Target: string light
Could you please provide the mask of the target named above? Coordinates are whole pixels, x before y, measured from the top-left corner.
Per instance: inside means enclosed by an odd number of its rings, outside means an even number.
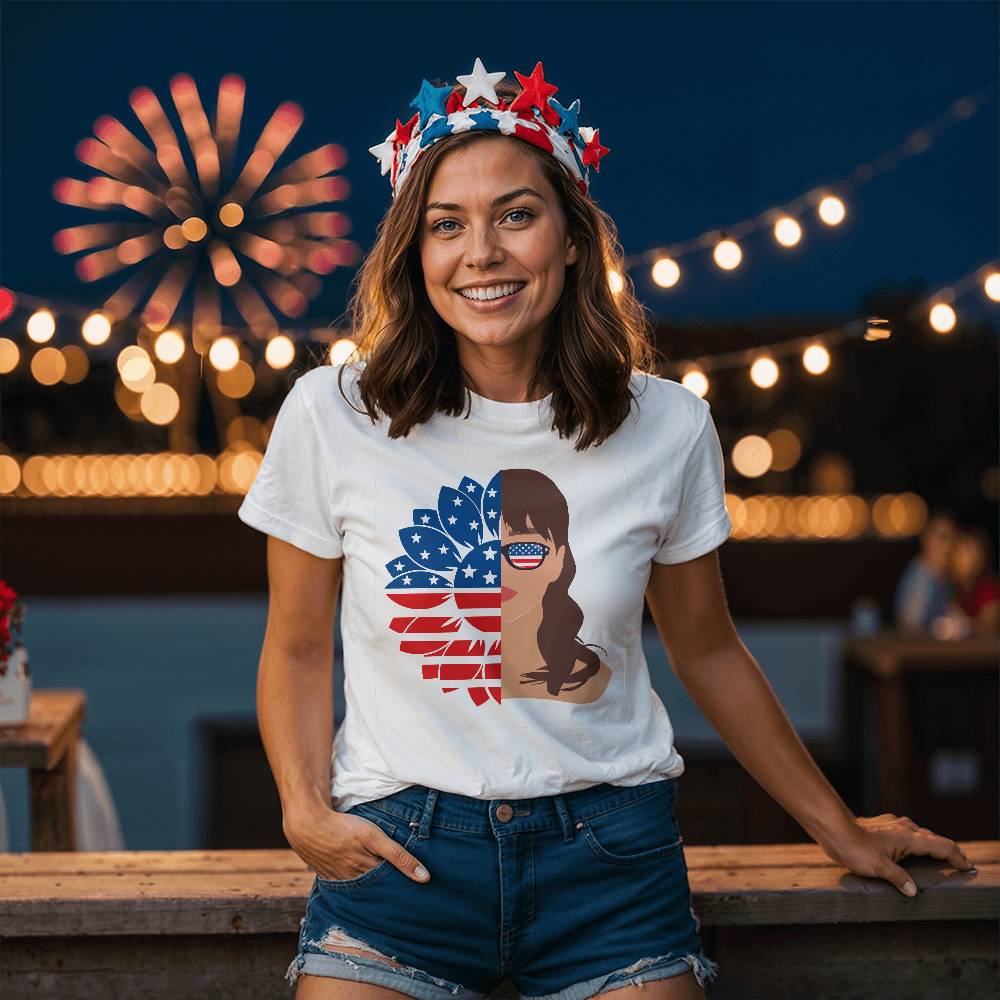
[[[953,331],[957,322],[957,317],[954,310],[951,305],[943,302],[938,302],[931,307],[929,315],[929,321],[932,328],[935,332],[942,334],[947,334]]]
[[[779,367],[773,358],[766,354],[758,357],[753,362],[750,369],[750,377],[754,384],[761,388],[769,388],[775,385],[779,377]]]
[[[29,318],[26,327],[29,338],[36,343],[45,343],[53,337],[56,327],[54,315],[48,308],[42,308],[33,313]]]
[[[724,270],[732,270],[739,266],[742,260],[742,252],[739,245],[733,240],[729,238],[722,238],[716,244],[713,251],[713,258],[717,266]]]
[[[823,225],[834,227],[840,225],[846,216],[846,196],[881,175],[896,169],[907,160],[928,151],[941,136],[959,123],[970,120],[992,96],[991,87],[985,87],[953,102],[947,110],[913,131],[897,146],[877,156],[873,161],[858,164],[848,173],[822,188],[808,190],[785,204],[767,209],[754,216],[724,227],[728,237],[738,243],[749,234],[764,228],[770,228],[782,246],[797,245],[801,237],[801,227],[796,220],[814,207]],[[695,237],[666,246],[661,246],[627,256],[624,261],[625,271],[644,266],[653,269],[661,258],[668,258],[675,261],[682,256],[716,247],[718,229],[704,232]],[[799,227],[799,236],[791,243],[783,242],[776,229],[776,219],[789,219]],[[785,222],[781,231],[790,237],[795,231]],[[653,275],[653,281],[660,287],[669,288],[674,286],[661,284]]]

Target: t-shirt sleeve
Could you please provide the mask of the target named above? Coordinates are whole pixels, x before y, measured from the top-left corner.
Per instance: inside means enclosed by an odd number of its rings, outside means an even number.
[[[281,539],[322,558],[335,558],[343,555],[343,536],[338,526],[332,502],[331,460],[308,402],[301,375],[279,408],[257,476],[237,512],[240,519],[251,527]]]
[[[724,461],[721,446],[708,403],[703,400],[703,422],[686,460],[681,481],[681,496],[677,513],[668,526],[665,537],[653,558],[654,562],[672,564],[694,559],[718,547],[729,537],[733,525],[725,504]]]

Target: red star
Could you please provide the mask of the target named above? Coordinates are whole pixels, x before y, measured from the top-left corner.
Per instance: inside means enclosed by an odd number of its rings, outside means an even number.
[[[396,129],[394,137],[394,141],[398,143],[407,144],[410,142],[413,130],[419,122],[419,111],[414,113],[413,117],[404,126],[397,117],[396,124]]]
[[[598,174],[600,170],[599,162],[601,157],[607,154],[610,150],[600,144],[599,137],[599,129],[595,129],[592,139],[585,147],[583,152],[582,159],[585,166],[593,165]]]
[[[543,67],[542,62],[538,61],[530,76],[524,76],[515,70],[515,75],[523,89],[511,104],[511,110],[515,111],[522,108],[529,108],[533,105],[543,110],[548,107],[548,98],[556,93],[559,88],[546,82],[543,76]]]
[[[456,86],[446,100],[445,108],[446,114],[450,114],[463,108],[463,95],[459,93],[457,86]]]

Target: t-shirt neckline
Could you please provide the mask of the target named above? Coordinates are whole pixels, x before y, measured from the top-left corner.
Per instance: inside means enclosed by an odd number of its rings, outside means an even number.
[[[553,392],[537,400],[519,402],[509,402],[496,400],[480,395],[467,387],[470,396],[469,419],[487,423],[523,425],[531,425],[550,412]]]

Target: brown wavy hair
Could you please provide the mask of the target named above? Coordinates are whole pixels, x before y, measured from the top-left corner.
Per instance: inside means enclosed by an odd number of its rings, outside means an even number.
[[[537,633],[538,648],[545,662],[545,669],[520,673],[527,683],[545,683],[547,692],[553,696],[579,688],[600,670],[600,658],[589,646],[598,644],[586,644],[578,637],[584,618],[583,610],[568,592],[576,574],[576,563],[569,542],[569,513],[566,499],[552,479],[537,470],[517,468],[501,470],[501,517],[512,532],[533,532],[552,539],[556,548],[566,547],[561,575],[548,586],[542,600],[543,617]],[[578,659],[584,663],[584,669],[573,673]]]
[[[378,226],[375,242],[355,277],[356,287],[348,306],[353,339],[364,362],[356,387],[368,416],[375,422],[380,411],[389,417],[388,437],[399,438],[440,411],[457,417],[470,400],[456,348],[455,333],[435,311],[424,288],[418,238],[427,194],[440,158],[473,142],[515,141],[524,154],[536,156],[564,211],[568,234],[578,249],[577,261],[567,266],[565,286],[552,315],[552,323],[527,392],[534,399],[542,389],[552,391],[553,430],[568,438],[580,428],[576,451],[601,443],[627,418],[633,396],[629,382],[633,370],[650,371],[659,353],[652,343],[651,327],[623,265],[623,256],[613,220],[579,189],[553,156],[520,139],[486,131],[470,131],[442,138],[422,153]],[[496,86],[497,95],[505,100],[515,97],[521,89],[508,79]],[[625,288],[613,296],[606,276],[611,268],[622,274]]]

